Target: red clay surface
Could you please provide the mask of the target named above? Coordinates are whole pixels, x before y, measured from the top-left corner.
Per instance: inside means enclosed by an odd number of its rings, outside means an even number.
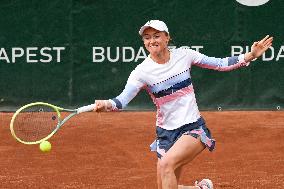
[[[149,151],[149,146],[155,137],[155,112],[113,112],[111,113],[87,113],[79,115],[68,122],[49,140],[52,144],[52,151],[47,154],[41,153],[37,145],[28,146],[15,141],[10,134],[9,125],[12,113],[0,113],[0,188],[72,188],[119,189],[156,189],[156,155]],[[279,189],[284,189],[284,112],[280,111],[270,112],[266,111],[252,112],[232,111],[228,112],[201,112],[217,142],[215,151],[211,153],[206,150],[192,162],[186,166],[180,184],[191,185],[196,179],[209,178],[213,180],[216,189],[266,189],[270,188]]]

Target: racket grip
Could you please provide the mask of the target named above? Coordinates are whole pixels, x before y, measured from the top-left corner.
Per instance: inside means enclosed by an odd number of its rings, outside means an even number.
[[[77,111],[78,115],[80,113],[86,112],[93,111],[95,107],[95,104],[90,104],[92,105],[88,105],[78,108]]]

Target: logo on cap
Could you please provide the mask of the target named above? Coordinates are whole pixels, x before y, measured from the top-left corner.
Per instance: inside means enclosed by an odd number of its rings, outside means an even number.
[[[146,25],[150,26],[152,22],[152,20],[151,20],[147,22]]]

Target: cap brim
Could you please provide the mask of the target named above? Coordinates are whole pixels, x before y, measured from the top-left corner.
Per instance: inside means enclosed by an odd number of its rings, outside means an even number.
[[[139,31],[139,35],[142,35],[145,29],[150,28],[150,26],[142,26]]]
[[[142,26],[140,30],[139,29],[139,33],[142,37],[143,32],[148,28],[152,28],[158,31],[163,32],[161,31],[168,33],[170,32],[163,30],[158,29],[160,28],[156,28],[152,26]]]

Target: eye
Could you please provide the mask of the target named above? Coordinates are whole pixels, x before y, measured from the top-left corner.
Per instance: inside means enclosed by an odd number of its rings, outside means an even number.
[[[149,40],[150,38],[150,36],[143,36],[143,38],[142,36],[143,40]]]
[[[153,39],[157,39],[161,36],[157,34],[156,34],[153,36],[155,38]]]

